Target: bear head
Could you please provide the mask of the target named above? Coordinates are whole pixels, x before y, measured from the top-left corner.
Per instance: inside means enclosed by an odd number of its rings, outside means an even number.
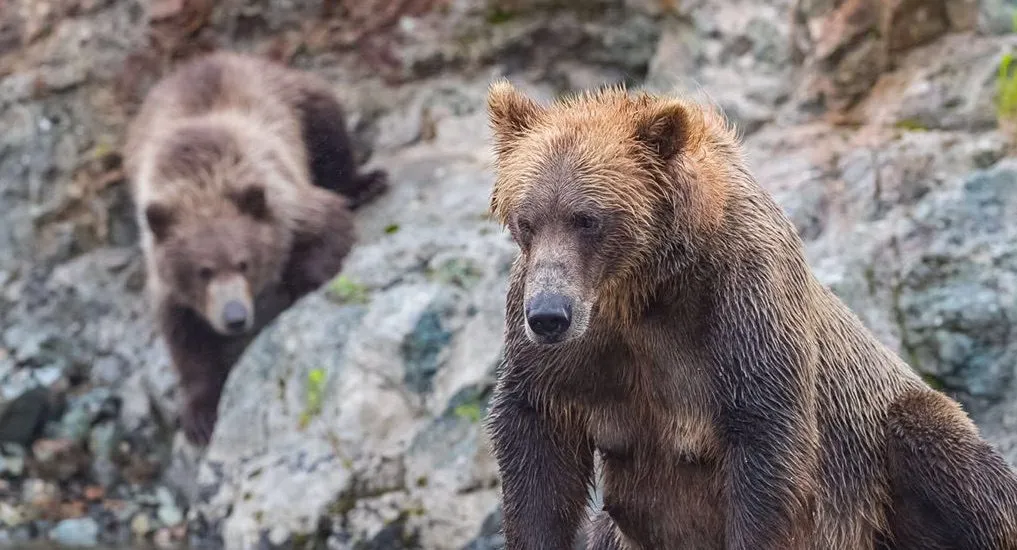
[[[494,83],[489,91],[488,106],[496,157],[496,179],[491,198],[492,213],[509,231],[521,250],[516,267],[523,270],[523,311],[526,334],[536,344],[555,344],[582,337],[592,322],[630,324],[649,305],[666,281],[683,275],[722,220],[726,183],[741,167],[736,139],[723,117],[714,110],[679,98],[627,93],[623,88],[608,87],[541,106],[505,81]]]
[[[217,333],[236,336],[251,331],[255,325],[255,301],[262,291],[279,282],[287,258],[290,238],[279,205],[273,205],[271,190],[290,183],[278,182],[286,176],[261,158],[253,159],[227,131],[211,126],[196,126],[178,131],[166,144],[156,164],[156,174],[161,181],[160,194],[144,206],[143,219],[152,237],[155,268],[172,301],[198,312]]]

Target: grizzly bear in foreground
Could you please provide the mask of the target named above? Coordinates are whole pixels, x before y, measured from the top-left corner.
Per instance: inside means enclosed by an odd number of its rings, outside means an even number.
[[[125,160],[142,236],[149,295],[180,380],[184,401],[180,418],[186,437],[193,443],[206,444],[212,435],[221,391],[232,366],[259,331],[289,305],[336,275],[355,238],[352,210],[388,188],[384,172],[357,173],[339,104],[325,83],[308,74],[258,58],[222,52],[187,63],[152,89],[128,131]]]
[[[593,520],[589,541],[595,549],[863,550],[868,549],[1017,549],[1017,478],[954,401],[933,390],[873,336],[842,302],[815,279],[805,260],[800,239],[776,203],[750,176],[733,132],[715,110],[679,99],[634,94],[613,87],[543,107],[503,82],[493,85],[488,99],[498,164],[491,208],[521,248],[511,276],[506,308],[506,350],[488,423],[503,484],[504,529],[508,550],[567,550],[574,543],[594,473],[594,451],[604,460],[604,508]]]

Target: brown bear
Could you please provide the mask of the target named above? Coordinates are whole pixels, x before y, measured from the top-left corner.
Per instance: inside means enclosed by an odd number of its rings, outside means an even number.
[[[884,347],[840,300],[816,280],[805,260],[801,240],[774,200],[752,179],[734,132],[715,109],[678,98],[606,88],[546,105],[538,104],[503,81],[492,85],[488,101],[497,159],[491,209],[520,247],[507,294],[505,352],[488,421],[502,482],[504,530],[508,550],[567,550],[577,538],[598,451],[603,461],[604,505],[588,532],[591,549],[859,550],[872,549],[1017,549],[1017,477],[952,399],[929,388],[905,363]]]
[[[309,74],[256,57],[220,51],[186,63],[151,89],[126,134],[125,162],[142,237],[150,299],[181,382],[184,401],[180,418],[186,437],[195,444],[206,444],[212,435],[221,391],[230,369],[256,334],[288,306],[335,275],[355,240],[352,210],[387,189],[387,176],[382,172],[357,173],[340,105],[325,83]]]

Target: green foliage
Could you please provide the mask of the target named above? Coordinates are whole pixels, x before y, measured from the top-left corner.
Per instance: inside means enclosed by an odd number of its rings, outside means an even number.
[[[1010,53],[1006,53],[1003,57],[1000,63],[997,75],[997,118],[1000,120],[1013,120],[1017,115],[1017,76],[1013,69],[1014,55]]]
[[[399,231],[400,227],[398,224],[393,223],[388,225],[384,228],[384,232],[387,234],[393,234]]]
[[[482,412],[479,403],[467,403],[456,406],[453,412],[458,417],[473,423],[479,423],[482,418]]]
[[[513,19],[515,15],[513,12],[497,6],[495,6],[488,11],[486,18],[487,23],[491,25],[496,25],[505,23]]]
[[[896,122],[894,126],[899,129],[907,131],[924,131],[928,129],[920,120],[914,119],[903,119]]]
[[[340,275],[329,283],[328,290],[328,295],[332,298],[340,303],[351,304],[366,304],[368,301],[368,291],[365,286],[355,282],[344,275]]]
[[[428,276],[432,279],[447,284],[458,286],[462,288],[467,288],[480,279],[482,272],[470,259],[452,258],[443,262],[435,268],[428,271]]]
[[[325,381],[325,372],[322,368],[311,369],[307,376],[306,392],[306,404],[305,409],[301,415],[299,421],[301,430],[306,428],[312,418],[320,414],[322,405]]]

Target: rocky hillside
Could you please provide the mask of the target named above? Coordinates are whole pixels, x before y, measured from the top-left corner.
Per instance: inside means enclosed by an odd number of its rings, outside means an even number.
[[[1000,62],[1016,48],[1012,0],[583,0],[474,0],[6,0],[0,6],[0,287],[0,544],[46,538],[69,544],[152,542],[161,547],[343,549],[500,549],[496,472],[481,425],[500,352],[503,298],[514,246],[486,215],[492,177],[483,97],[490,79],[504,75],[544,98],[609,82],[698,93],[720,104],[744,134],[751,167],[794,219],[816,272],[932,384],[962,400],[986,435],[1017,464],[1017,225],[1017,160],[1012,155],[1014,104],[996,103]],[[179,60],[220,47],[258,52],[317,72],[329,79],[348,106],[364,159],[391,172],[392,192],[357,215],[362,239],[341,276],[282,315],[251,347],[228,381],[212,445],[200,454],[175,433],[175,378],[139,295],[143,273],[118,153],[124,127],[147,88]]]

